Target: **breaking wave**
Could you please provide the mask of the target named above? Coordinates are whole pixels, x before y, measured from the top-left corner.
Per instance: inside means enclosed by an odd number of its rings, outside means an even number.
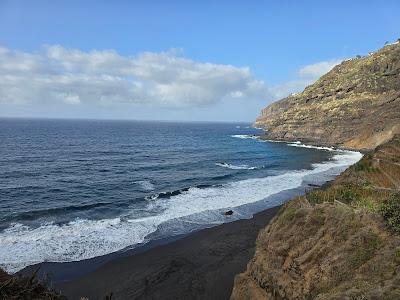
[[[301,186],[305,177],[316,176],[335,169],[335,175],[342,171],[348,166],[355,163],[362,157],[361,153],[348,151],[338,151],[330,161],[312,165],[312,169],[305,170],[289,171],[284,174],[259,178],[253,178],[227,183],[216,186],[202,186],[192,187],[173,192],[160,193],[148,199],[146,210],[148,214],[138,218],[134,210],[127,209],[126,213],[119,217],[99,220],[79,219],[63,224],[47,223],[35,228],[16,223],[0,233],[0,266],[10,272],[15,272],[26,266],[45,261],[65,262],[91,258],[117,251],[136,244],[146,242],[149,235],[157,231],[160,226],[171,226],[171,232],[178,233],[185,233],[187,226],[182,226],[182,220],[207,223],[215,213],[221,210],[238,208],[243,205],[259,202],[274,194]],[[152,187],[144,180],[141,187],[146,188]],[[224,222],[222,218],[213,224]],[[278,204],[270,202],[270,207]]]
[[[226,168],[236,170],[254,170],[259,168],[257,167],[245,165],[234,165],[227,163],[221,162],[223,163],[215,163],[215,165]]]

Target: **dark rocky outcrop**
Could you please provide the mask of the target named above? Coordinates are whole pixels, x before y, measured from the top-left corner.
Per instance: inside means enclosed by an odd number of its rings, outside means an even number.
[[[253,125],[266,129],[265,139],[286,140],[290,141],[299,140],[308,143],[332,145],[357,149],[372,149],[393,137],[394,133],[400,133],[400,43],[388,45],[376,52],[364,57],[344,61],[299,94],[293,95],[274,103],[263,109],[261,115]]]

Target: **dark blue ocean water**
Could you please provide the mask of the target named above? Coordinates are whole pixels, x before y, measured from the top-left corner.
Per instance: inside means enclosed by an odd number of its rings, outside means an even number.
[[[260,130],[249,128],[250,124],[148,122],[126,121],[0,119],[0,265],[11,271],[15,271],[27,265],[42,261],[67,261],[84,259],[120,250],[148,240],[182,233],[243,217],[249,217],[254,210],[254,203],[261,203],[260,208],[277,205],[272,196],[281,191],[299,187],[305,179],[316,180],[324,178],[321,174],[334,174],[359,158],[358,154],[303,147],[299,144],[264,142],[251,137],[255,134],[260,134]],[[221,213],[231,208],[235,213],[230,219]],[[245,208],[252,204],[252,211]]]

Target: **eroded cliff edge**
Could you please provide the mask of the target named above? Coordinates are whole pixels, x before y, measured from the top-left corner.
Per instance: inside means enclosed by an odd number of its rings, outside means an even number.
[[[254,257],[249,263],[245,272],[236,276],[233,292],[231,299],[400,299],[400,138],[398,134],[390,141],[365,156],[356,164],[347,169],[328,188],[312,191],[287,203],[269,225],[259,233]]]
[[[344,61],[307,88],[301,93],[290,96],[272,104],[265,108],[257,119],[254,126],[267,129],[265,138],[277,140],[298,140],[311,143],[332,145],[356,149],[373,149],[378,145],[389,140],[395,134],[400,132],[400,42],[385,46],[378,51],[367,56]]]

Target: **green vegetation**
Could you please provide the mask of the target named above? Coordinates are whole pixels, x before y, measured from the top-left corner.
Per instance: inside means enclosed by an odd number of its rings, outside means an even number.
[[[379,210],[379,206],[378,205],[373,199],[369,198],[360,198],[356,203],[358,207],[365,209],[370,212],[376,212]]]
[[[314,190],[306,194],[306,199],[313,205],[326,202],[331,202],[338,201],[342,203],[354,206],[375,209],[375,204],[371,197],[371,191],[366,187],[362,187],[355,185],[337,185],[324,189]]]
[[[284,212],[284,213],[281,218],[283,222],[284,221],[291,221],[295,218],[297,210],[295,208],[291,207],[289,208],[287,208]]]
[[[395,254],[395,259],[394,259],[396,263],[400,264],[400,248],[397,248]]]
[[[372,157],[371,153],[367,154],[366,154],[364,158],[360,160],[357,164],[354,165],[353,169],[358,172],[362,172],[373,173],[379,172],[379,169],[375,167],[373,167],[372,162]]]
[[[377,234],[371,231],[368,231],[360,236],[356,243],[355,252],[350,257],[350,263],[353,268],[356,268],[360,266],[371,259],[380,245],[380,240]]]
[[[395,232],[400,233],[400,194],[398,193],[394,193],[396,194],[393,194],[381,204],[380,210],[389,228]]]

